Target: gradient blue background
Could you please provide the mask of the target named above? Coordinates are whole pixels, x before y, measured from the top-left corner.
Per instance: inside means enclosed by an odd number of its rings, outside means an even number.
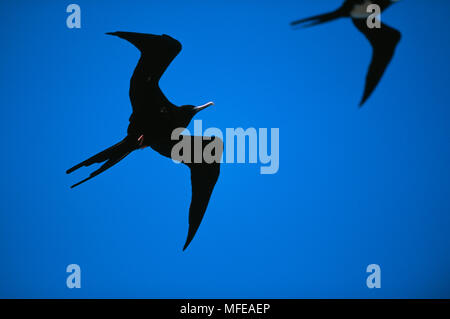
[[[450,43],[448,39],[450,3],[446,1],[405,0],[391,7],[382,17],[384,22],[402,31],[402,41],[381,83],[363,109],[357,109],[371,53],[370,45],[347,19],[305,30],[291,30],[289,21],[333,9],[342,1],[157,1],[76,1],[82,9],[82,29],[66,28],[66,7],[71,1],[2,1],[0,5],[1,67],[0,75],[1,133],[0,297],[59,298],[103,297],[198,298],[450,298],[450,145],[449,106]],[[205,128],[280,127],[280,171],[275,175],[261,175],[257,164],[225,164],[197,237],[185,253],[181,249],[186,236],[190,189],[189,170],[149,150],[136,152],[108,172],[75,190],[68,187],[91,172],[86,169],[72,176],[64,175],[67,168],[123,138],[131,109],[128,97],[129,79],[139,56],[138,50],[124,41],[103,34],[114,30],[169,34],[182,42],[184,48],[162,78],[161,87],[175,104],[199,104],[213,99],[217,105],[197,115]],[[66,288],[66,265],[78,263],[82,270],[82,289]],[[382,289],[366,288],[366,267],[374,262],[382,268]]]

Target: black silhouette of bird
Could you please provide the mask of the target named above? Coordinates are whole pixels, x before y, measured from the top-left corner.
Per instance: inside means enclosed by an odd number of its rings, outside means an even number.
[[[210,102],[200,106],[185,105],[178,107],[171,103],[164,95],[159,87],[160,78],[168,66],[181,50],[182,46],[178,41],[167,35],[157,35],[128,32],[115,32],[106,34],[117,36],[128,41],[141,51],[141,55],[130,81],[129,95],[133,110],[130,119],[126,137],[122,141],[67,170],[68,174],[84,166],[105,162],[100,168],[91,173],[89,177],[71,186],[73,188],[100,174],[120,161],[133,151],[149,146],[162,155],[185,164],[191,169],[192,198],[189,213],[189,226],[188,235],[183,250],[187,248],[194,236],[202,220],[220,172],[220,161],[223,150],[223,143],[221,139],[216,137],[189,136],[181,135],[182,129],[186,128],[195,114],[214,104]],[[185,138],[192,142],[176,154],[172,151],[179,141],[184,141]],[[204,159],[202,154],[207,149],[212,158]],[[168,194],[177,190],[168,190]]]
[[[380,28],[370,28],[367,24],[367,19],[371,13],[367,10],[369,5],[374,4],[378,5],[381,12],[399,0],[346,0],[339,8],[331,12],[299,20],[292,22],[291,25],[294,26],[302,25],[306,27],[320,24],[334,20],[339,18],[343,18],[347,17],[352,19],[353,23],[360,32],[364,34],[369,41],[373,49],[372,59],[367,73],[364,93],[359,105],[361,108],[374,91],[391,60],[401,36],[400,32],[388,26],[380,21]]]

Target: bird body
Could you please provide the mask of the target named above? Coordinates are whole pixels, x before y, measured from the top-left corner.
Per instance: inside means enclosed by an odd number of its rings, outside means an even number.
[[[368,70],[364,92],[360,103],[360,107],[364,104],[374,91],[391,60],[401,36],[400,32],[382,23],[380,28],[371,28],[367,25],[366,20],[370,15],[367,11],[367,7],[372,4],[377,4],[380,8],[381,13],[395,2],[395,0],[345,0],[341,7],[331,12],[311,17],[298,20],[291,23],[292,27],[300,25],[307,27],[320,24],[341,18],[351,18],[354,25],[369,41],[373,49],[372,60]]]
[[[133,111],[130,117],[126,136],[122,141],[67,170],[70,173],[84,166],[105,162],[99,169],[91,173],[89,177],[76,184],[72,185],[73,188],[100,174],[120,161],[133,151],[141,148],[150,147],[165,157],[172,158],[172,150],[177,142],[173,135],[175,129],[186,128],[195,114],[214,103],[210,102],[200,106],[186,105],[178,107],[169,101],[162,92],[158,84],[160,78],[168,66],[181,50],[181,45],[178,41],[167,35],[157,35],[129,32],[115,32],[106,34],[117,36],[130,42],[140,50],[141,55],[130,81],[129,96]],[[214,162],[207,162],[203,160],[194,163],[190,158],[186,161],[181,161],[191,169],[192,198],[189,214],[189,227],[188,236],[183,250],[187,248],[194,236],[201,222],[220,171],[220,161],[223,149],[223,142],[217,138],[206,138],[199,136],[191,138],[202,145],[201,152],[207,147],[214,150]],[[197,150],[191,149],[192,158]]]

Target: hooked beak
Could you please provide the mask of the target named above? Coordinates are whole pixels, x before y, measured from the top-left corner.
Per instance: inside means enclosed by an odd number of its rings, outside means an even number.
[[[213,102],[209,102],[205,104],[200,106],[195,107],[194,110],[197,112],[202,110],[210,106],[214,105],[214,103]]]

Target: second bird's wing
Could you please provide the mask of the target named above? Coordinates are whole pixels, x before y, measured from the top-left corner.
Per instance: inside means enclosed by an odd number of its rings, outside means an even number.
[[[362,2],[362,0],[346,0],[339,8],[333,11],[326,13],[298,20],[291,22],[291,26],[301,26],[308,27],[320,24],[344,17],[349,16],[350,13],[355,4]]]
[[[345,16],[345,12],[339,9],[339,10],[334,11],[327,13],[305,18],[291,22],[291,26],[295,27],[301,25],[305,27],[315,26],[316,25],[331,21]]]
[[[372,59],[367,73],[364,93],[360,103],[360,107],[365,103],[377,86],[393,56],[398,43],[401,37],[401,33],[398,31],[382,23],[380,28],[370,28],[367,26],[366,19],[352,19],[354,24],[358,29],[370,42],[373,49]]]

